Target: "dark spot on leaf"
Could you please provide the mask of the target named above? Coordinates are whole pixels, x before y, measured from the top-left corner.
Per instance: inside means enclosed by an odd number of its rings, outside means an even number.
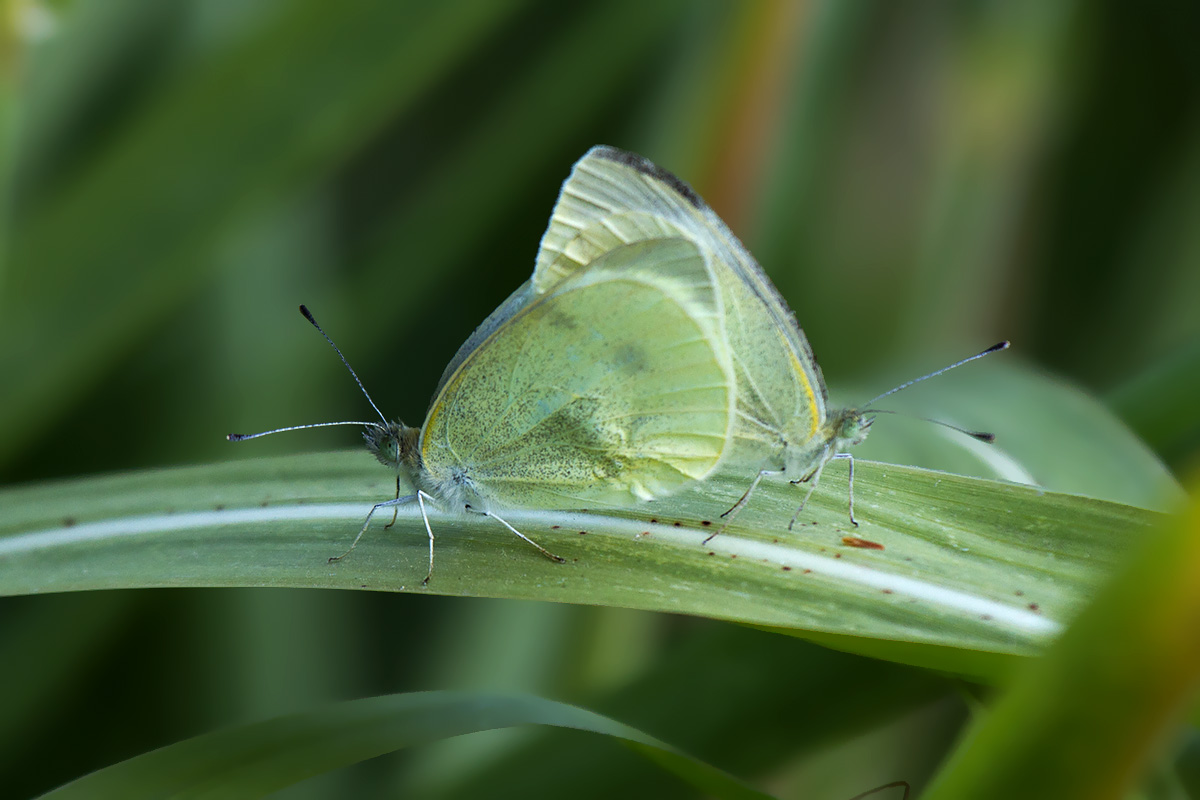
[[[989,614],[985,614],[980,617],[984,621],[991,621],[993,616]]]
[[[1021,590],[1017,590],[1014,592],[1015,596],[1021,597],[1019,596],[1024,596],[1024,592]]]
[[[681,527],[682,525],[683,524],[679,521],[676,521],[673,523],[674,527]]]
[[[65,517],[62,521],[62,525],[65,527],[71,527],[77,524],[77,520],[73,517]]]
[[[893,590],[884,588],[886,589],[881,590],[883,594],[889,595],[893,594]]]
[[[709,552],[708,550],[708,555],[711,556],[715,555],[715,552],[710,550]]]
[[[713,523],[709,520],[702,520],[700,524],[703,526],[709,526]]]
[[[552,527],[551,525],[551,530],[557,530],[561,528],[561,526],[557,525],[553,525]]]
[[[651,518],[650,521],[653,524],[657,524],[658,521],[657,518]]]
[[[846,536],[842,538],[842,543],[852,547],[865,549],[880,550],[885,550],[884,546],[879,543],[851,536]]]
[[[842,554],[840,553],[835,553],[833,557],[836,559],[840,559],[842,556]]]
[[[260,507],[268,507],[269,503],[265,500],[260,503]]]
[[[810,574],[812,570],[807,568],[803,570],[803,574]]]
[[[1038,603],[1030,603],[1028,606],[1029,609],[1035,612],[1040,612],[1040,607]]]
[[[219,512],[225,510],[225,505],[223,504],[218,504],[215,506],[215,510]]]
[[[578,531],[579,536],[580,535],[586,535],[587,533],[587,531],[583,530]]]
[[[781,567],[783,571],[791,571],[793,567],[786,565],[785,565]]]

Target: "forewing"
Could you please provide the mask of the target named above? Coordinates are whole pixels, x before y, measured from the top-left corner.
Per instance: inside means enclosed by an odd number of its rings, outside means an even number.
[[[807,342],[790,309],[752,256],[721,220],[686,183],[638,155],[601,145],[590,150],[574,167],[563,188],[540,247],[532,283],[535,294],[545,292],[610,249],[645,238],[679,234],[692,240],[711,260],[725,306],[727,334],[735,367],[739,394],[739,422],[734,432],[740,454],[727,457],[732,461],[757,465],[777,448],[783,434],[798,442],[815,433],[827,414],[824,382]]]
[[[725,453],[734,416],[735,386],[713,276],[702,253],[688,240],[676,238],[645,241],[613,249],[510,317],[464,359],[435,400],[422,434],[422,454],[429,477],[436,484],[459,483],[500,506],[574,508],[592,505],[624,505],[669,494],[710,474]]]

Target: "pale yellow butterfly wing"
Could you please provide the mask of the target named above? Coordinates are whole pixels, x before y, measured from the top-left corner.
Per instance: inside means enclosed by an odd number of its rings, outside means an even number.
[[[710,474],[726,452],[735,412],[735,384],[723,327],[720,298],[706,259],[689,240],[678,238],[644,241],[611,250],[533,301],[518,298],[513,307],[488,322],[437,393],[420,437],[425,479],[440,497],[476,496],[500,507],[577,508],[598,505],[621,506],[666,495]]]
[[[574,167],[563,188],[540,247],[531,284],[534,294],[549,291],[561,280],[613,248],[644,239],[680,234],[693,241],[711,262],[719,284],[738,389],[738,420],[734,430],[735,450],[726,461],[756,468],[778,468],[784,441],[801,444],[816,434],[827,418],[826,393],[820,370],[790,309],[745,247],[687,184],[638,155],[600,145],[589,151]]]

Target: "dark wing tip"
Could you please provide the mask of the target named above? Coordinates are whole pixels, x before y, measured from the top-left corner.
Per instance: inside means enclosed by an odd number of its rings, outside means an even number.
[[[599,145],[592,148],[589,154],[624,165],[666,184],[683,197],[696,209],[706,208],[704,201],[685,181],[641,155],[614,147],[605,145]]]

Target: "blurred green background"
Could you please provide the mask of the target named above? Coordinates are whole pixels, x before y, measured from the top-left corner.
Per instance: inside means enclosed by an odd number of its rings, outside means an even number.
[[[539,238],[569,165],[596,142],[636,150],[691,182],[755,253],[797,313],[831,385],[876,391],[1008,337],[1018,358],[1096,393],[1180,475],[1200,460],[1200,5],[1186,3],[980,2],[445,2],[154,0],[51,3],[5,0],[0,57],[4,195],[0,231],[0,479],[9,484],[101,472],[355,446],[351,429],[306,432],[233,447],[224,433],[364,416],[364,403],[335,357],[295,311],[306,302],[350,359],[384,412],[417,424],[443,367],[476,324],[529,275]],[[483,688],[530,691],[603,711],[780,792],[838,799],[900,777],[919,785],[940,760],[969,707],[952,684],[924,674],[722,624],[616,610],[415,596],[269,590],[210,590],[5,599],[0,669],[7,685],[26,687],[0,719],[0,778],[8,796],[27,796],[88,771],[190,735],[331,700],[418,689]],[[576,732],[479,734],[370,763],[290,789],[295,798],[381,792],[436,797],[556,797],[568,779],[574,796],[691,797],[689,790],[617,746]],[[53,746],[55,768],[29,770],[30,756]]]

